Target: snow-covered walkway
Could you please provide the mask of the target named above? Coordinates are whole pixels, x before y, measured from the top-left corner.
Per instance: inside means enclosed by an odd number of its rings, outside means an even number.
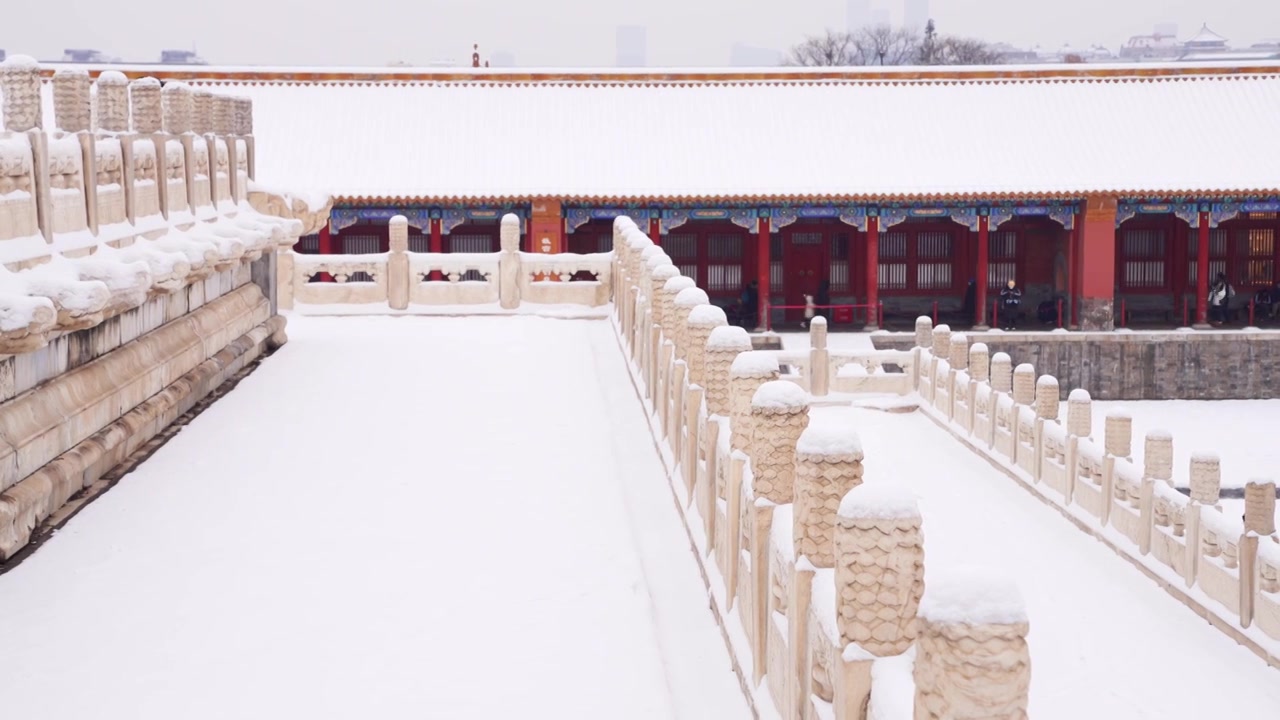
[[[294,318],[289,344],[0,582],[0,716],[46,720],[326,718],[673,718],[730,720],[749,716],[611,328],[606,322],[513,318]]]
[[[846,422],[858,427],[867,457],[864,464],[867,477],[904,483],[917,494],[924,520],[926,588],[930,570],[959,565],[983,565],[1000,569],[1016,579],[1024,596],[1031,625],[1032,678],[1029,715],[1040,720],[1192,720],[1273,715],[1280,706],[1280,673],[1195,615],[1127,561],[1093,539],[919,413],[893,414],[853,408],[814,408],[814,422]],[[910,718],[910,687],[897,696],[894,718]]]

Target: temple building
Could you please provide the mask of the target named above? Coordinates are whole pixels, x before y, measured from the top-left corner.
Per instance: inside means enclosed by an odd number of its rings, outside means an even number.
[[[373,254],[387,249],[389,218],[400,213],[410,219],[410,251],[487,252],[497,249],[500,216],[519,215],[528,252],[596,252],[610,249],[612,219],[625,213],[645,225],[674,261],[718,302],[731,305],[754,280],[774,322],[800,319],[805,297],[827,282],[832,302],[855,306],[835,315],[835,323],[861,328],[932,313],[958,324],[987,325],[994,293],[1010,279],[1022,286],[1029,306],[1061,300],[1064,326],[1103,330],[1127,322],[1203,323],[1207,290],[1216,273],[1226,273],[1241,298],[1276,284],[1280,225],[1280,62],[1242,64],[1073,65],[1026,68],[886,68],[864,69],[525,71],[388,68],[366,70],[115,67],[133,76],[150,75],[251,98],[257,107],[260,176],[316,205],[333,198],[327,229],[301,240],[300,252]]]

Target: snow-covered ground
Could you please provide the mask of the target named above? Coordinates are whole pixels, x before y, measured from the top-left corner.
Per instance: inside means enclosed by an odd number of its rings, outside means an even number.
[[[531,318],[295,318],[289,324],[290,343],[0,582],[0,717],[51,720],[342,718],[744,718],[749,715],[719,632],[609,323]]]
[[[986,565],[1015,577],[1024,596],[1031,625],[1032,674],[1030,716],[1042,720],[1174,720],[1273,714],[1280,705],[1280,675],[1256,656],[1207,624],[1121,557],[1087,535],[919,413],[898,414],[839,407],[811,409],[813,423],[840,422],[856,426],[864,444],[866,481],[903,482],[915,492],[924,518],[926,588],[932,572],[960,565]],[[910,720],[909,690],[898,692],[894,708],[881,708],[880,717]]]

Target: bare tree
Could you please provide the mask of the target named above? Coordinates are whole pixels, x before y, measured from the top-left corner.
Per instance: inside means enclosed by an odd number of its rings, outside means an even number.
[[[919,53],[922,38],[916,32],[903,28],[894,28],[888,25],[877,25],[863,28],[853,35],[853,42],[856,52],[857,65],[908,65],[914,62]]]
[[[945,37],[938,44],[937,61],[933,64],[956,65],[990,65],[999,64],[1003,58],[991,46],[981,40],[953,37]]]
[[[861,63],[855,61],[853,37],[848,33],[828,30],[824,35],[807,37],[805,41],[791,49],[783,64],[791,66],[809,66],[813,67],[857,65]]]

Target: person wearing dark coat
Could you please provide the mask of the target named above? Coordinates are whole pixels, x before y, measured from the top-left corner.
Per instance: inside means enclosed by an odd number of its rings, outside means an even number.
[[[966,288],[962,308],[962,316],[966,322],[974,322],[976,319],[976,280],[970,279]]]
[[[742,326],[748,330],[756,328],[758,323],[759,303],[758,281],[752,280],[744,289],[739,301],[740,305],[739,317]]]
[[[831,318],[830,307],[823,307],[831,305],[830,292],[830,285],[829,281],[824,280],[820,284],[814,297],[814,302],[817,307],[816,316],[824,317],[830,324]]]
[[[1021,301],[1022,292],[1017,286],[1014,280],[1010,279],[1000,293],[1000,316],[1001,326],[1006,330],[1014,330]]]

